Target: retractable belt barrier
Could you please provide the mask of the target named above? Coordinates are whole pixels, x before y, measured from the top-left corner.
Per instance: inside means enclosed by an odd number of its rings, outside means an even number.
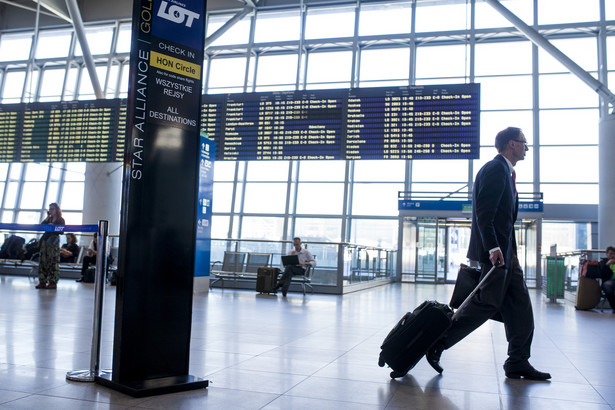
[[[104,220],[100,220],[98,225],[64,225],[0,223],[0,230],[17,231],[38,231],[64,233],[69,232],[90,232],[98,234],[97,241],[98,241],[95,279],[94,288],[95,292],[94,303],[92,344],[91,349],[90,368],[86,370],[77,370],[71,371],[66,374],[66,378],[71,381],[90,382],[95,381],[95,377],[103,373],[108,373],[108,370],[100,370],[100,353],[103,297],[104,293],[103,281],[107,266],[108,221]]]
[[[71,232],[88,232],[95,233],[99,231],[98,225],[62,225],[40,224],[28,224],[6,223],[0,223],[0,230],[17,231],[33,231],[56,232],[60,233]]]

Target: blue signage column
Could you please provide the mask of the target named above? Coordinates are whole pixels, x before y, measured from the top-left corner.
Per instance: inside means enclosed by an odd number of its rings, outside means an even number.
[[[213,168],[215,156],[215,141],[211,140],[205,135],[201,135],[200,156],[200,164],[198,197],[196,243],[195,266],[195,292],[208,290],[209,284],[211,252],[211,230],[212,210],[213,188]]]
[[[126,148],[124,162],[119,255],[112,375],[97,377],[97,382],[136,397],[207,387],[208,382],[189,375],[189,357],[192,313],[200,139],[199,130],[206,0],[134,0],[132,41],[127,112]]]

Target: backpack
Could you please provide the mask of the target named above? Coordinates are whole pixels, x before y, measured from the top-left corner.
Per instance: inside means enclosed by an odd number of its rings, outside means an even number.
[[[32,238],[25,246],[25,252],[24,259],[30,260],[34,260],[35,255],[37,255],[40,251],[40,246],[38,241],[36,238]]]
[[[5,241],[2,245],[0,249],[0,258],[7,259],[21,259],[24,253],[23,246],[25,242],[25,239],[19,236],[15,235],[10,235]]]
[[[594,260],[586,260],[582,262],[582,266],[580,270],[582,276],[590,278],[601,278],[601,271],[599,262]]]

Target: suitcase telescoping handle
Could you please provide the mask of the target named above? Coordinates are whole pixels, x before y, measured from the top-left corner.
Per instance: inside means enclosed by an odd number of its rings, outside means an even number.
[[[458,312],[462,310],[475,294],[481,286],[486,280],[493,272],[496,268],[496,265],[493,265],[492,267],[482,279],[474,289],[463,302],[455,312],[452,317],[453,321],[456,317]]]

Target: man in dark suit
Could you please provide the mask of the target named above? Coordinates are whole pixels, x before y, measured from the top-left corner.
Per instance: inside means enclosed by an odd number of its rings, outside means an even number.
[[[498,312],[502,314],[508,343],[508,358],[504,365],[505,375],[510,378],[523,378],[535,380],[545,380],[551,378],[550,374],[538,371],[529,362],[534,327],[532,306],[517,255],[514,225],[517,217],[518,205],[518,195],[516,189],[514,167],[518,161],[523,160],[528,149],[526,138],[520,128],[510,127],[496,134],[495,145],[499,154],[480,169],[476,176],[473,192],[473,209],[471,235],[467,257],[473,261],[478,261],[481,266],[481,280],[494,264],[497,267],[467,305],[460,311],[446,335],[429,350],[426,356],[429,364],[441,374],[443,370],[439,363],[443,350],[450,348]]]

